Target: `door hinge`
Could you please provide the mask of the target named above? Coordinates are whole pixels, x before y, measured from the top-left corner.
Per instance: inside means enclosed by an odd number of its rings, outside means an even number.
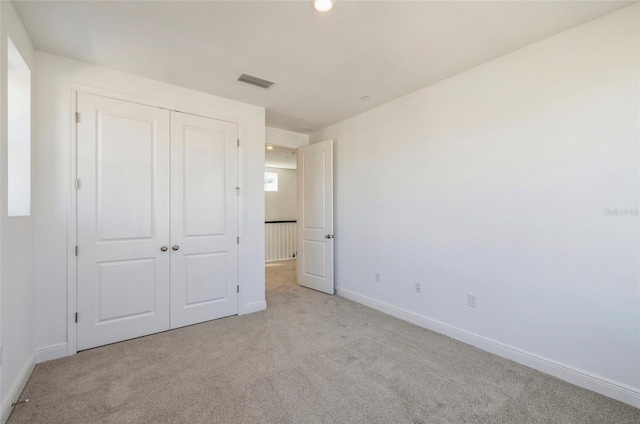
[[[78,190],[80,186],[80,181],[81,180],[77,179],[75,181],[75,189]]]
[[[237,285],[237,293],[239,293],[240,289],[239,285]]]
[[[76,311],[75,316],[75,321],[77,324],[78,320],[78,314]]]
[[[238,137],[237,141],[237,145],[239,148],[240,144],[240,140]]]
[[[75,115],[75,122],[78,123],[80,122],[80,116],[79,112],[76,112]]]
[[[79,251],[77,244],[75,247],[75,256],[78,256],[78,249]]]
[[[237,237],[237,244],[241,243],[240,242],[240,237]]]

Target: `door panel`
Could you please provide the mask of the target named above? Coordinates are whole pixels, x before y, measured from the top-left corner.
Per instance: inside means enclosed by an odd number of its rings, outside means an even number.
[[[153,219],[152,215],[153,197],[153,168],[155,160],[155,151],[154,121],[130,117],[110,115],[102,113],[98,116],[97,127],[98,131],[97,148],[97,205],[99,240],[152,238]]]
[[[333,231],[333,140],[323,142],[298,148],[298,158],[297,169],[299,193],[298,198],[298,212],[299,220],[298,243],[299,250],[298,267],[298,281],[300,285],[334,295]]]
[[[171,231],[172,245],[179,249],[172,251],[171,286],[171,327],[174,328],[231,315],[237,313],[237,124],[175,112],[171,112],[172,141],[172,202]]]
[[[184,126],[184,145],[182,150],[184,166],[183,170],[184,186],[184,232],[186,237],[219,235],[225,233],[225,184],[227,136],[225,132],[209,130]]]
[[[186,306],[191,306],[206,302],[211,302],[225,299],[228,297],[227,286],[224,281],[228,273],[227,266],[228,259],[226,251],[209,253],[185,255],[185,276],[187,288],[187,299]]]
[[[303,263],[303,272],[309,275],[321,278],[325,278],[326,264],[325,258],[326,256],[325,242],[321,242],[309,240],[303,240],[303,253],[305,260]]]
[[[128,318],[155,313],[155,258],[98,263],[98,294],[99,298],[98,305],[98,326],[117,319]],[[130,283],[135,280],[135,284]]]
[[[169,245],[170,181],[170,112],[160,109],[79,92],[77,100],[80,119],[77,128],[77,151],[79,188],[77,192],[77,227],[78,236],[77,285],[78,307],[77,348],[81,350],[169,329],[169,289],[170,253],[159,250],[162,245]]]
[[[326,192],[325,188],[326,180],[325,174],[326,162],[326,150],[314,150],[303,153],[303,191],[306,195],[303,207],[303,222],[306,229],[315,229],[324,230],[326,227],[326,207],[325,198]]]

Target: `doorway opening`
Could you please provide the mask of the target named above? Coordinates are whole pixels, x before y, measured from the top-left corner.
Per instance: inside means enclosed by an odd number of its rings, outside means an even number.
[[[265,263],[267,267],[294,265],[298,255],[297,246],[297,150],[267,144],[265,154]]]

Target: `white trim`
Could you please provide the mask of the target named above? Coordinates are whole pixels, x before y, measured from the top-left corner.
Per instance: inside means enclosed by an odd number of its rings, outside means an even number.
[[[553,376],[576,385],[636,407],[640,409],[640,389],[632,387],[556,361],[497,341],[417,314],[341,288],[337,288],[338,295],[403,320],[445,335],[455,339]]]
[[[76,264],[77,260],[75,254],[75,246],[77,242],[77,229],[76,225],[77,217],[77,191],[75,187],[77,176],[77,127],[76,123],[77,101],[77,94],[80,88],[73,84],[69,84],[70,108],[69,112],[71,133],[71,168],[68,182],[70,187],[69,201],[67,245],[67,335],[67,355],[69,356],[77,353],[77,337],[75,317],[77,310],[77,278],[76,274],[77,268]]]
[[[42,348],[36,350],[35,355],[35,360],[36,364],[65,357],[68,355],[68,348],[67,343],[60,343],[58,344],[52,345]]]
[[[297,256],[292,258],[277,259],[273,260],[265,261],[265,266],[270,266],[267,264],[270,264],[274,262],[283,262],[297,260]]]
[[[77,191],[75,187],[77,176],[77,127],[76,123],[77,101],[77,94],[81,92],[168,110],[237,124],[237,136],[239,140],[243,141],[245,121],[235,116],[215,113],[206,108],[187,106],[177,111],[174,104],[161,102],[124,93],[76,83],[68,83],[70,111],[69,111],[71,134],[71,167],[69,179],[70,188],[68,221],[67,248],[68,261],[67,266],[67,357],[77,353],[77,326],[75,320],[75,314],[77,310],[77,259],[75,255],[75,248],[77,241]],[[243,159],[243,145],[241,141],[238,151],[237,159],[238,171],[237,184],[241,189],[238,197],[237,218],[238,237],[242,240],[244,223],[243,216],[243,174],[244,170]],[[249,306],[250,312],[241,312],[247,305],[242,306],[241,301],[243,294],[239,293],[237,297],[237,307],[238,315],[256,311],[266,309],[266,301],[261,309],[256,306]],[[238,279],[240,272],[241,250],[242,244],[237,247]]]
[[[35,352],[29,356],[26,364],[19,377],[14,383],[1,406],[1,410],[0,423],[5,424],[6,423],[12,411],[11,403],[16,402],[19,398],[32,373],[35,366]]]
[[[309,145],[309,133],[298,133],[273,127],[265,126],[265,145],[270,145],[292,149],[297,149],[300,147]]]
[[[106,97],[138,104],[146,106],[155,107],[171,111],[195,115],[211,119],[220,120],[240,125],[242,120],[235,116],[213,112],[207,108],[190,105],[183,105],[187,107],[181,107],[177,108],[177,102],[163,102],[126,93],[83,84],[75,83],[70,82],[69,85],[74,94],[78,92]],[[75,115],[73,115],[73,122],[75,125]],[[75,107],[72,112],[76,113]]]
[[[241,120],[237,120],[237,136],[238,140],[237,153],[237,169],[236,182],[239,189],[236,206],[236,220],[237,225],[236,230],[239,242],[236,246],[236,268],[237,286],[241,282],[240,278],[241,272],[241,262],[242,258],[241,254],[243,235],[244,231],[243,230],[244,193],[245,189],[243,175],[244,168],[243,164],[244,158],[244,142],[245,138],[243,132],[243,126]],[[241,307],[241,302],[244,294],[238,292],[236,298],[236,310],[238,315],[240,315]]]
[[[247,314],[261,311],[266,310],[267,306],[266,302],[267,301],[263,300],[261,301],[253,302],[242,305],[239,310],[238,315],[243,315]]]

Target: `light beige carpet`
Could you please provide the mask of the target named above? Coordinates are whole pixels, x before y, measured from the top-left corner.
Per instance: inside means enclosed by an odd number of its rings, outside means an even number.
[[[340,297],[327,295],[296,286],[293,260],[280,265],[267,267],[267,311],[223,319],[82,352],[74,356],[38,365],[23,393],[31,402],[15,407],[9,423],[294,423],[453,423],[525,423],[640,424],[640,410],[612,400],[446,337],[388,316]]]

